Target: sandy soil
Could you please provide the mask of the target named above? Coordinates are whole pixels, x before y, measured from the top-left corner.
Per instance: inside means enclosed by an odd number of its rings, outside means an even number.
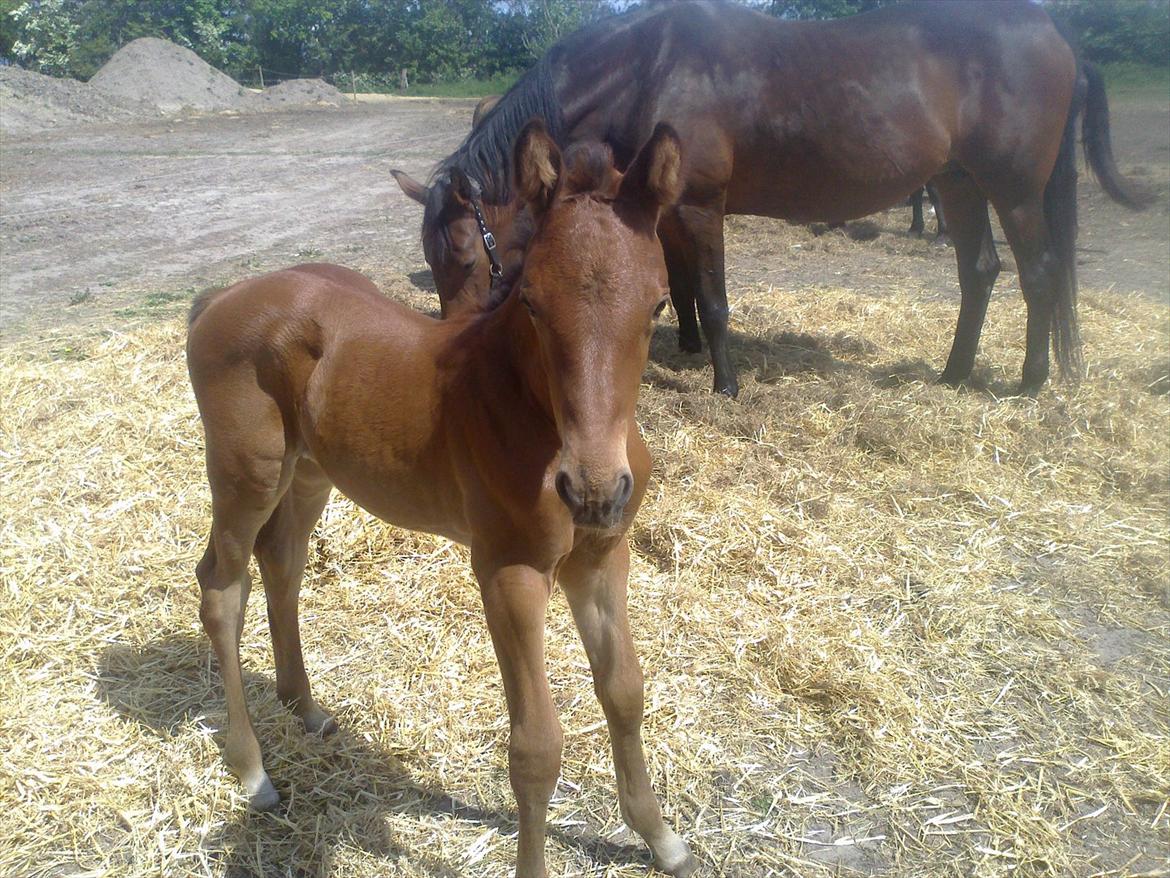
[[[401,194],[388,172],[395,166],[421,177],[459,142],[469,123],[474,101],[370,100],[336,110],[304,109],[261,115],[222,114],[174,120],[87,126],[4,140],[0,173],[2,252],[0,256],[0,329],[6,336],[78,323],[98,328],[119,323],[138,304],[183,298],[206,286],[306,259],[334,260],[371,273],[381,284],[396,285],[407,275],[425,289],[430,286],[418,239],[421,210]],[[728,226],[728,280],[733,307],[740,287],[762,281],[790,291],[840,286],[869,296],[909,285],[931,295],[956,296],[958,288],[952,251],[906,236],[909,209],[898,208],[872,218],[876,240],[856,241],[846,231],[814,236],[809,230],[757,218],[732,218]],[[1087,175],[1082,177],[1081,279],[1086,288],[1142,291],[1163,300],[1170,299],[1170,106],[1149,100],[1113,101],[1114,145],[1120,164],[1159,191],[1159,202],[1148,212],[1135,215],[1111,203]],[[997,286],[997,297],[1018,295],[1010,265]]]

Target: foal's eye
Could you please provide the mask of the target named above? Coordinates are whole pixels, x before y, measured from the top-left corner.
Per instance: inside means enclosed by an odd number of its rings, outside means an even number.
[[[658,304],[655,309],[653,313],[653,317],[656,318],[660,316],[664,309],[667,303],[667,299],[663,298]]]

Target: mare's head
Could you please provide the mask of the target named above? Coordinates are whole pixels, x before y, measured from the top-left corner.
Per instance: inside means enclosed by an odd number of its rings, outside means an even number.
[[[614,167],[611,151],[600,143],[571,146],[563,155],[540,122],[534,119],[519,134],[513,152],[514,180],[518,198],[533,217],[534,227],[510,307],[524,306],[535,331],[552,411],[562,443],[556,490],[579,526],[606,528],[618,525],[634,486],[626,451],[630,430],[636,430],[635,406],[655,318],[660,314],[668,298],[667,271],[656,229],[660,211],[677,200],[680,189],[680,151],[678,137],[668,125],[659,125],[623,176]]]
[[[424,207],[422,239],[424,256],[432,272],[444,317],[465,304],[481,309],[492,303],[493,286],[489,260],[476,212],[477,206],[497,245],[497,257],[504,271],[503,284],[513,279],[521,264],[526,236],[526,217],[518,217],[515,202],[497,204],[487,200],[481,186],[457,166],[442,171],[427,187],[400,170],[391,172],[405,194]]]

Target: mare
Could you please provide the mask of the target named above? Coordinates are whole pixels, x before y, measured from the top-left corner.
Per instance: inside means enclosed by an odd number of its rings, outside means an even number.
[[[945,241],[947,234],[944,212],[938,192],[931,182],[927,182],[924,186],[910,196],[910,205],[912,209],[912,221],[908,231],[911,235],[920,236],[925,232],[925,226],[923,204],[924,197],[929,199],[934,210],[936,222],[936,242]]]
[[[427,186],[395,171],[404,193],[424,205],[422,244],[445,307],[463,296],[478,300],[493,294],[475,210],[480,208],[499,245],[505,277],[522,250],[510,246],[517,209],[507,168],[507,147],[529,117],[542,116],[559,144],[597,138],[611,145],[620,168],[631,159],[659,121],[669,121],[683,137],[685,194],[659,222],[683,350],[700,350],[699,323],[710,345],[715,390],[734,395],[739,388],[728,346],[728,309],[724,272],[723,216],[730,213],[770,216],[804,224],[845,222],[897,204],[932,178],[942,200],[957,258],[962,298],[954,340],[941,381],[958,384],[970,375],[999,262],[992,247],[989,204],[996,210],[1017,263],[1028,314],[1021,390],[1033,394],[1048,378],[1050,343],[1061,366],[1074,377],[1081,369],[1075,282],[1076,185],[1075,128],[1081,114],[1089,163],[1112,198],[1135,208],[1142,198],[1117,171],[1109,143],[1108,110],[1100,77],[1079,59],[1042,8],[1033,2],[937,1],[887,7],[837,21],[784,21],[730,3],[656,3],[599,22],[560,41],[492,108],[456,151],[440,163]]]
[[[543,877],[545,813],[560,770],[562,734],[546,678],[543,641],[546,606],[559,581],[583,641],[609,728],[622,818],[647,841],[659,869],[677,876],[691,875],[697,865],[686,844],[666,826],[649,780],[641,740],[643,680],[627,621],[628,528],[643,496],[652,462],[635,422],[635,405],[655,318],[668,299],[666,266],[655,230],[660,212],[679,196],[680,148],[670,126],[659,126],[623,176],[615,169],[607,146],[579,143],[563,154],[538,120],[519,133],[514,154],[516,190],[536,224],[514,292],[492,310],[438,321],[388,300],[364,276],[336,265],[304,265],[251,279],[198,299],[191,314],[186,356],[204,429],[213,514],[209,542],[196,571],[201,590],[200,616],[218,658],[229,716],[224,755],[259,809],[278,804],[246,706],[238,652],[252,554],[257,558],[267,599],[279,695],[311,732],[329,732],[337,726],[311,695],[299,641],[298,596],[311,533],[334,486],[370,512],[395,525],[439,534],[468,545],[503,680],[510,721],[509,773],[519,810],[517,875]]]

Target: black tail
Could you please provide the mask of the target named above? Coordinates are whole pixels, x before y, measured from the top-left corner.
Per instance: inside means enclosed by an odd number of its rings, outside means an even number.
[[[1104,80],[1098,69],[1090,63],[1082,62],[1081,71],[1086,83],[1084,110],[1083,141],[1087,163],[1105,191],[1115,201],[1134,210],[1142,210],[1154,200],[1151,194],[1123,176],[1118,169],[1112,152],[1109,113]]]
[[[1076,122],[1083,105],[1079,89],[1070,106],[1057,160],[1044,191],[1044,209],[1052,251],[1057,263],[1054,275],[1054,305],[1052,315],[1052,338],[1053,350],[1063,378],[1075,380],[1082,376],[1083,366],[1077,314],[1076,246],[1077,219]]]

